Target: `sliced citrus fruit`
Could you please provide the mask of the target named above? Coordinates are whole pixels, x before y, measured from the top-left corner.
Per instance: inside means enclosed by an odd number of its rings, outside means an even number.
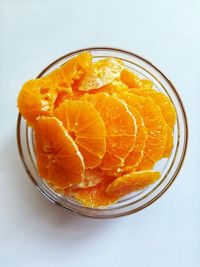
[[[91,187],[95,186],[103,181],[104,178],[101,170],[97,168],[92,168],[94,169],[87,169],[85,170],[83,182],[81,186],[78,187],[84,188]]]
[[[141,161],[143,157],[146,141],[148,136],[146,128],[144,124],[143,118],[137,110],[131,106],[129,106],[129,109],[131,113],[132,113],[136,120],[137,130],[135,145],[133,149],[126,158],[125,161],[125,165],[123,169],[126,170],[131,169],[138,166]]]
[[[140,88],[142,87],[142,83],[138,76],[131,71],[127,69],[123,69],[120,76],[123,83],[127,85],[130,88]]]
[[[63,122],[63,124],[69,133],[73,138],[83,156],[86,168],[93,168],[99,165],[105,153],[106,147],[106,137],[105,126],[103,121],[99,113],[91,103],[84,101],[79,101],[65,100],[54,112],[55,116]]]
[[[139,191],[143,189],[157,181],[160,177],[160,172],[146,171],[140,171],[138,172],[133,172],[122,176],[117,178],[107,187],[106,192],[108,195],[113,196],[120,198],[124,196],[133,192]]]
[[[144,155],[148,158],[154,163],[159,160],[162,156],[165,149],[167,130],[167,126],[159,107],[157,106],[151,98],[147,97],[141,97],[131,93],[123,93],[118,96],[126,102],[128,106],[136,108],[139,112],[143,119],[145,127],[146,127],[148,136],[145,144]],[[146,169],[145,163],[143,167],[143,158],[140,164],[139,165],[139,170]]]
[[[102,182],[93,187],[85,188],[70,189],[65,190],[65,195],[68,196],[75,198],[78,202],[87,207],[96,208],[104,208],[111,205],[117,201],[119,197],[113,196],[109,196],[109,195],[105,193],[105,191],[108,186],[113,180],[115,178],[107,177],[105,179],[104,177],[103,182]]]
[[[88,94],[83,96],[81,99],[91,102],[95,107],[98,111],[105,124],[106,134],[106,153],[99,167],[103,170],[111,170],[124,164],[124,160],[131,150],[132,150],[135,143],[137,128],[135,119],[128,109],[125,103],[121,101],[117,98],[109,95],[105,93],[99,93],[91,95]]]
[[[100,88],[98,91],[98,93],[103,92],[107,93],[111,95],[112,95],[116,93],[122,93],[120,92],[128,91],[128,86],[124,84],[121,80],[117,79],[116,78],[113,82]],[[96,89],[95,92],[96,94]],[[90,92],[91,94],[91,91]]]
[[[82,182],[84,173],[84,162],[82,156],[79,151],[77,146],[69,134],[68,134],[61,121],[60,121],[54,117],[46,117],[42,116],[37,119],[37,122],[34,127],[35,146],[37,159],[37,163],[39,174],[51,184],[60,189],[63,189],[67,187],[71,184],[78,184]]]
[[[85,75],[80,84],[79,89],[79,90],[83,91],[87,91],[95,89],[97,89],[110,83],[116,78],[119,77],[121,72],[124,67],[124,66],[121,60],[113,58],[105,58],[107,59],[100,60],[94,63],[93,64],[91,70]]]
[[[144,153],[140,163],[139,164],[136,168],[136,170],[140,171],[141,170],[151,170],[153,168],[155,164],[158,160],[152,160],[148,154],[144,151]],[[162,155],[161,157],[163,157]]]
[[[144,89],[153,89],[153,82],[149,80],[145,79],[141,79],[142,87]]]
[[[69,86],[69,87],[73,84],[75,80],[78,80],[89,71],[92,65],[92,57],[91,53],[87,52],[82,52],[84,53],[80,53],[78,56],[74,57],[68,61],[63,65],[60,68],[61,73],[65,83],[66,83],[67,87]]]
[[[24,84],[18,96],[18,101],[17,99],[19,111],[22,115],[27,121],[29,125],[34,125],[35,121],[38,116],[47,115],[51,115],[52,113],[53,108],[53,104],[56,98],[56,96],[55,92],[50,91],[50,90],[47,86],[47,84],[44,85],[40,80],[30,80]]]
[[[135,144],[133,148],[129,153],[127,157],[125,158],[124,162],[124,166],[120,168],[115,168],[117,169],[111,171],[106,171],[104,172],[108,175],[113,175],[117,177],[122,175],[122,173],[130,172],[130,170],[133,170],[138,166],[142,159],[144,154],[145,145],[147,138],[147,131],[142,118],[138,111],[134,108],[130,106],[129,105],[129,110],[135,118],[136,120],[137,130]],[[108,165],[110,161],[108,157],[106,160],[106,161]]]
[[[165,157],[169,158],[171,154],[173,147],[173,138],[174,140],[173,135],[173,129],[169,127],[167,127],[167,132],[166,145],[165,149],[163,153],[163,157]]]
[[[165,120],[169,127],[173,128],[176,120],[176,111],[173,104],[172,103],[168,97],[162,93],[157,91],[153,89],[138,89],[134,88],[130,90],[135,94],[136,94],[140,96],[145,96],[152,98],[156,104],[160,107],[162,114]]]

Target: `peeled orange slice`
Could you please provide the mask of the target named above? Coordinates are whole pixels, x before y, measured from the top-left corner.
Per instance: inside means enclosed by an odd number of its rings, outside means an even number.
[[[133,192],[139,191],[143,189],[157,181],[160,177],[160,173],[159,172],[147,171],[141,171],[137,172],[133,172],[129,173],[117,178],[107,187],[106,192],[109,196],[114,196],[120,198],[124,196]]]
[[[152,98],[156,104],[160,107],[163,117],[168,125],[169,127],[173,128],[176,120],[176,112],[174,106],[168,97],[162,93],[157,91],[153,89],[139,89],[134,88],[130,90],[135,94],[140,95],[138,96],[143,96]]]
[[[142,117],[138,111],[134,108],[131,106],[129,106],[129,109],[131,113],[132,113],[136,120],[137,130],[135,145],[133,149],[128,155],[125,159],[125,165],[123,169],[126,170],[134,168],[138,166],[141,161],[143,157],[145,147],[147,138],[148,138],[148,134]]]
[[[142,87],[142,83],[138,76],[131,71],[127,69],[125,69],[121,72],[121,76],[120,77],[123,83],[125,84],[130,88],[138,88]]]
[[[128,109],[125,103],[121,101],[117,98],[109,95],[105,93],[98,93],[91,95],[84,95],[81,99],[89,102],[93,104],[98,111],[101,117],[104,122],[106,131],[106,151],[105,155],[102,160],[100,167],[103,170],[111,170],[117,167],[121,167],[124,163],[124,160],[133,148],[135,144],[136,135],[137,131],[136,121],[135,119]]]
[[[138,165],[139,170],[147,169],[152,168],[155,162],[159,160],[162,156],[165,149],[167,130],[167,126],[159,107],[157,106],[151,98],[147,97],[141,97],[131,93],[123,93],[118,96],[126,102],[128,106],[133,107],[138,110],[143,119],[145,127],[146,127],[148,136],[145,145],[144,154],[147,158],[151,160],[147,162],[152,162],[152,166],[146,164],[146,161],[141,161],[139,167]]]
[[[77,146],[71,137],[67,132],[62,123],[57,119],[53,117],[42,117],[37,118],[37,122],[34,127],[35,146],[37,158],[37,163],[39,174],[46,180],[51,184],[60,189],[64,189],[70,185],[77,185],[81,183],[83,179],[85,167],[84,166],[84,162],[82,156],[79,151]]]
[[[100,60],[94,63],[93,64],[91,69],[85,76],[82,80],[79,87],[79,90],[84,91],[88,91],[92,90],[97,89],[110,83],[116,78],[119,77],[121,72],[124,67],[124,66],[121,60],[113,58],[108,58],[106,59]]]
[[[94,208],[104,208],[109,206],[115,203],[118,199],[119,198],[115,196],[111,196],[105,193],[106,189],[111,182],[112,182],[114,178],[108,177],[104,177],[103,181],[95,186],[87,188],[84,188],[70,189],[65,190],[65,195],[70,196],[74,198],[81,204],[87,207]]]
[[[106,135],[105,126],[103,121],[99,113],[91,103],[83,101],[75,101],[67,100],[57,108],[54,112],[54,114],[58,119],[62,121],[64,126],[73,138],[83,156],[86,168],[93,168],[100,164],[106,150]]]
[[[52,114],[53,106],[56,96],[55,92],[52,92],[47,86],[47,84],[43,84],[40,80],[30,80],[24,84],[18,96],[18,101],[17,99],[19,111],[22,115],[27,121],[29,125],[33,125],[34,124],[37,117],[40,116],[44,115],[48,116]]]
[[[60,67],[60,71],[65,83],[67,87],[70,87],[74,82],[74,81],[78,80],[84,75],[85,75],[87,71],[91,68],[92,64],[92,55],[88,52],[84,52],[78,55],[79,56],[74,57],[68,61],[63,65]]]
[[[166,142],[166,146],[162,156],[163,157],[169,158],[171,154],[173,147],[173,142],[174,138],[173,133],[173,129],[169,127],[167,127],[167,133]]]

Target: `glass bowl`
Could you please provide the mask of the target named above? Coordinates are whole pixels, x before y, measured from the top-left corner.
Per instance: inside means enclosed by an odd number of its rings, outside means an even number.
[[[95,60],[110,57],[118,58],[122,60],[128,68],[132,70],[141,77],[152,81],[155,89],[167,95],[171,100],[176,108],[177,118],[174,130],[174,146],[170,158],[162,160],[156,164],[155,169],[156,170],[161,172],[161,177],[158,182],[139,192],[133,193],[123,198],[117,203],[107,208],[103,209],[88,208],[81,205],[71,198],[62,196],[61,194],[57,193],[39,176],[36,164],[33,139],[33,130],[28,126],[23,118],[19,113],[17,124],[17,139],[19,154],[27,173],[34,184],[52,203],[74,213],[88,217],[99,218],[111,218],[118,217],[134,213],[150,205],[162,195],[172,184],[179,172],[183,163],[186,151],[188,138],[188,131],[186,115],[182,102],[178,93],[173,85],[170,81],[160,70],[147,60],[142,57],[131,52],[115,48],[101,47],[93,47],[75,51],[61,57],[53,62],[42,71],[37,77],[41,77],[55,69],[79,53],[86,50],[91,52]]]

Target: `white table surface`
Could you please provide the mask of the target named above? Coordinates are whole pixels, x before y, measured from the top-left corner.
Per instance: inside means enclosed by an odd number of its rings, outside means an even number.
[[[52,1],[0,0],[0,116],[1,120],[0,143],[0,267],[7,267],[68,266],[73,267],[130,266],[195,267],[200,266],[200,155],[200,22],[200,0],[180,1],[156,1],[106,0],[96,1],[92,0],[80,1]],[[147,58],[164,71],[176,86],[185,104],[188,116],[190,135],[188,153],[183,167],[172,187],[164,195],[161,199],[146,209],[136,214],[118,219],[110,220],[98,220],[83,218],[66,212],[48,202],[31,183],[25,172],[19,159],[16,143],[15,131],[17,114],[16,101],[17,95],[21,85],[28,79],[33,77],[48,64],[58,57],[75,49],[99,45],[113,46],[130,50]]]

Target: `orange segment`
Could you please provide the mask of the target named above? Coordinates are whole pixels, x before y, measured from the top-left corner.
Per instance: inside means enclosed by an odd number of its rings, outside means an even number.
[[[63,189],[67,187],[71,184],[78,184],[82,182],[84,173],[84,164],[83,159],[73,139],[69,136],[62,123],[57,119],[53,117],[39,117],[36,124],[34,128],[35,146],[36,149],[37,163],[39,174],[51,184],[60,189]]]
[[[103,179],[103,182],[93,187],[85,188],[69,189],[65,190],[65,195],[68,196],[75,198],[78,202],[87,207],[96,208],[104,208],[111,205],[117,201],[118,197],[114,196],[109,196],[109,195],[105,193],[105,191],[108,186],[113,180],[115,178],[107,177]]]
[[[121,72],[121,76],[120,76],[123,83],[127,85],[128,87],[133,88],[140,88],[142,87],[142,83],[138,76],[131,71],[127,69],[125,69]]]
[[[118,96],[125,101],[128,105],[137,109],[142,117],[146,128],[147,129],[148,137],[145,144],[144,155],[148,158],[154,163],[159,160],[162,156],[165,149],[167,130],[167,126],[160,110],[160,109],[154,102],[151,98],[147,97],[142,97],[135,95],[131,93],[123,93]],[[139,166],[139,170],[146,169],[145,163],[143,167],[143,160],[142,160]]]
[[[133,192],[139,191],[143,189],[157,181],[160,177],[160,173],[159,172],[145,171],[141,171],[139,172],[134,172],[127,174],[124,175],[116,179],[107,187],[106,192],[109,196],[114,196],[120,198],[124,196]]]
[[[100,60],[94,63],[93,64],[91,69],[85,76],[82,80],[79,87],[79,90],[84,91],[89,91],[95,89],[97,89],[110,83],[116,78],[119,77],[121,72],[124,67],[124,66],[121,60],[113,58],[108,58],[106,59]]]
[[[174,140],[173,136],[173,132],[172,128],[168,127],[167,126],[167,131],[166,146],[162,157],[166,157],[169,158],[171,154],[173,147],[173,138]]]
[[[50,90],[47,86],[47,84],[43,84],[40,80],[30,80],[24,84],[18,96],[18,105],[19,111],[22,115],[27,121],[29,125],[34,125],[35,121],[38,116],[46,115],[47,116],[52,114],[53,104],[56,98],[56,94],[55,93],[50,91]]]
[[[105,124],[106,134],[106,153],[99,167],[103,170],[111,170],[118,167],[122,166],[126,157],[133,148],[135,141],[137,129],[135,119],[130,112],[127,107],[125,103],[121,101],[117,98],[109,95],[105,93],[98,93],[96,94],[83,96],[81,99],[91,102],[95,107],[98,111]]]
[[[76,144],[78,145],[79,149],[83,156],[86,168],[93,168],[99,165],[105,153],[106,147],[106,137],[105,126],[103,121],[100,115],[92,104],[84,101],[75,101],[67,100],[59,106],[54,112],[55,116],[63,122],[63,124],[67,130],[74,139]]]
[[[168,97],[162,93],[152,89],[136,89],[134,88],[130,90],[135,94],[136,94],[140,96],[145,96],[151,97],[154,101],[160,108],[163,116],[165,120],[169,127],[173,128],[176,120],[176,111],[172,103]]]

